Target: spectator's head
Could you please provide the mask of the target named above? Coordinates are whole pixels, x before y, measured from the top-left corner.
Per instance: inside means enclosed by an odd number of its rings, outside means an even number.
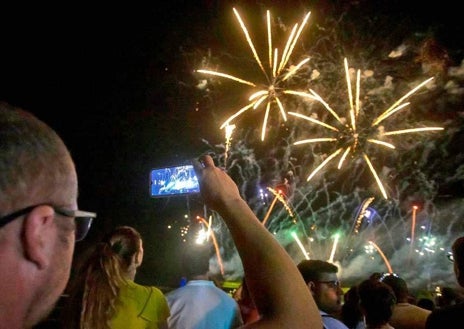
[[[434,301],[430,298],[424,297],[420,298],[419,299],[417,302],[417,306],[418,306],[424,309],[432,311],[435,309],[435,305]]]
[[[63,291],[69,279],[75,241],[84,237],[95,214],[88,213],[89,218],[80,216],[84,213],[77,210],[78,182],[74,163],[67,148],[55,131],[30,113],[0,102],[0,258],[2,263],[0,270],[0,291],[0,304],[5,314],[9,314],[9,321],[15,321],[13,314],[18,317],[17,327],[30,327],[39,321],[49,313]],[[26,310],[27,314],[19,314],[18,310]],[[21,297],[12,299],[13,295]]]
[[[355,305],[359,304],[359,301],[358,286],[356,285],[352,286],[344,293],[344,303],[354,304]]]
[[[452,251],[454,262],[454,270],[457,281],[461,287],[464,287],[464,236],[457,238],[454,242],[452,246]]]
[[[369,279],[362,281],[358,289],[360,299],[360,307],[365,317],[366,323],[369,327],[378,327],[388,323],[392,315],[396,300],[393,290],[386,284],[380,281]]]
[[[209,261],[212,255],[212,249],[210,244],[199,244],[191,243],[189,244],[185,244],[184,249],[182,252],[182,266],[184,274],[188,280],[197,279],[210,279],[209,272],[210,264],[209,266]]]
[[[89,328],[100,328],[102,323],[108,323],[115,313],[120,289],[127,281],[135,278],[136,270],[143,261],[143,248],[141,234],[131,226],[118,226],[106,235],[100,243],[96,244],[92,252],[79,269],[79,273],[75,276],[75,280],[71,285],[71,296],[68,304],[65,309],[64,315],[68,326],[72,328],[82,327]]]
[[[392,273],[391,273],[383,275],[380,281],[390,286],[395,294],[397,302],[405,303],[409,301],[409,290],[407,285],[405,281],[397,275]]]
[[[440,292],[441,293],[437,294],[436,301],[436,305],[440,307],[449,306],[449,305],[453,305],[460,302],[461,298],[459,293],[458,292],[458,291],[451,287],[446,287],[446,286],[440,288]]]
[[[341,309],[343,292],[340,286],[340,283],[337,276],[338,268],[336,265],[322,260],[302,260],[297,266],[312,295],[319,309],[329,314],[339,313]]]
[[[140,233],[132,227],[128,226],[118,226],[104,239],[104,242],[109,244],[113,253],[116,254],[122,270],[127,273],[134,272],[136,268],[140,266],[143,260],[143,242]]]
[[[363,315],[360,309],[359,302],[358,286],[353,284],[344,294],[344,301],[342,307],[341,314],[341,318],[342,322],[350,328],[355,328],[359,323],[363,321]]]
[[[380,280],[384,273],[380,272],[373,272],[369,277],[369,279],[374,280]]]

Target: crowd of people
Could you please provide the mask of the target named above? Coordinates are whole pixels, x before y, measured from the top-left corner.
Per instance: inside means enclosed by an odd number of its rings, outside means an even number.
[[[464,319],[464,302],[460,300],[425,307],[413,298],[405,281],[397,274],[372,275],[344,292],[338,277],[338,266],[323,260],[304,260],[297,264],[259,220],[241,196],[236,185],[226,172],[215,166],[213,159],[206,154],[193,161],[203,200],[210,209],[219,213],[228,227],[242,262],[245,275],[238,294],[231,296],[216,285],[209,272],[210,246],[185,250],[183,261],[186,284],[165,294],[158,287],[136,284],[135,277],[144,255],[142,234],[131,226],[117,226],[99,242],[71,280],[70,276],[75,242],[84,239],[97,213],[78,210],[78,176],[73,158],[64,142],[51,127],[29,112],[1,102],[0,108],[0,292],[0,329],[44,328],[43,321],[53,312],[66,287],[71,295],[53,328],[108,329],[141,329],[146,328],[199,329],[244,328],[263,329],[280,328],[373,329],[434,328],[453,327]],[[457,283],[464,288],[464,237],[458,237],[452,245],[453,268]]]
[[[53,309],[69,281],[75,241],[84,238],[96,213],[78,210],[78,177],[75,165],[70,153],[63,141],[52,128],[29,112],[0,103],[0,257],[2,264],[0,271],[0,329],[32,328],[47,316]],[[242,261],[249,291],[260,315],[258,320],[250,324],[245,324],[242,328],[322,328],[322,322],[314,300],[305,288],[305,284],[292,259],[271,233],[267,231],[240,195],[237,185],[226,173],[216,166],[211,156],[203,156],[193,161],[203,200],[209,208],[219,213],[228,227]],[[99,313],[110,313],[111,316],[102,316],[103,322],[90,329],[118,328],[113,320],[119,316],[129,322],[128,316],[136,316],[139,320],[136,328],[160,328],[166,319],[161,310],[159,319],[155,316],[145,317],[145,313],[135,307],[141,305],[135,302],[121,303],[121,293],[131,294],[131,273],[141,260],[142,244],[124,256],[120,254],[125,247],[111,239],[102,243],[110,244],[99,249],[100,269],[90,266],[85,279],[79,321],[85,321],[86,308],[96,307]],[[89,274],[95,269],[95,274],[109,277],[116,274],[123,282],[108,282],[110,308],[103,308],[97,298],[91,303],[92,289],[102,277],[94,278]],[[126,311],[125,306],[131,308],[127,314],[115,314]],[[80,328],[87,328],[84,323],[79,323]],[[143,290],[143,298],[148,298]]]

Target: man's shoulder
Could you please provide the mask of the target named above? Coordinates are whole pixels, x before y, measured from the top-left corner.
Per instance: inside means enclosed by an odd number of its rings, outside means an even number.
[[[428,315],[431,311],[420,307],[416,305],[408,303],[399,303],[395,305],[393,313],[406,314],[410,314],[411,312],[415,314],[419,313],[420,314],[424,314]]]
[[[348,328],[343,322],[336,318],[326,313],[321,313],[323,324],[325,329],[348,329]]]

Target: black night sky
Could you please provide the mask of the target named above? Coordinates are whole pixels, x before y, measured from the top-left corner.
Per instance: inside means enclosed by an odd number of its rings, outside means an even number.
[[[270,9],[288,25],[300,19],[305,12],[313,11],[308,30],[319,28],[327,16],[341,17],[345,11],[353,23],[368,20],[388,21],[390,25],[378,23],[379,28],[391,27],[392,33],[402,26],[405,39],[418,31],[432,34],[449,52],[450,59],[457,67],[464,56],[462,17],[455,1],[443,1],[430,5],[417,1],[409,1],[405,8],[402,1],[217,1],[212,0],[186,1],[173,0],[164,4],[94,6],[80,4],[70,4],[54,7],[43,4],[2,8],[0,23],[0,99],[31,111],[53,127],[63,138],[74,156],[80,181],[79,205],[82,209],[97,212],[98,217],[86,241],[76,245],[76,258],[84,254],[101,235],[115,225],[124,224],[131,225],[143,232],[145,247],[145,259],[137,277],[138,282],[163,286],[174,286],[179,278],[176,254],[180,245],[179,227],[186,223],[183,214],[192,214],[203,206],[197,196],[154,199],[149,196],[148,176],[151,168],[181,164],[210,149],[205,140],[213,146],[224,142],[218,123],[222,120],[220,96],[233,101],[234,96],[221,94],[219,87],[210,98],[195,87],[199,82],[193,71],[199,68],[206,53],[218,59],[215,63],[226,62],[228,56],[244,50],[244,42],[237,32],[237,25],[232,13],[232,6],[239,6],[249,22],[253,16],[261,20],[265,9]],[[382,34],[373,30],[364,30],[362,35],[350,36],[352,30],[339,31],[341,37],[368,40],[368,34]],[[463,194],[448,185],[448,192]]]

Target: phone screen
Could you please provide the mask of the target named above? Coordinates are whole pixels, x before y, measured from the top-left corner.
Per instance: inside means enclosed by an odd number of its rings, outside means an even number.
[[[196,176],[192,165],[183,165],[181,166],[176,166],[153,169],[150,172],[150,197],[156,197],[200,193],[198,180]]]

